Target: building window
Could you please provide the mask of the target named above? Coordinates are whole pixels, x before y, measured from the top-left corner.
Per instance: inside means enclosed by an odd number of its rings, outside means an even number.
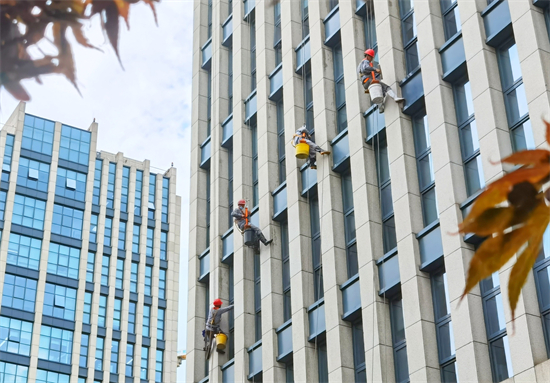
[[[7,196],[7,192],[3,191],[0,191],[0,220],[3,221],[5,212]]]
[[[353,355],[354,357],[355,383],[366,383],[366,368],[365,357],[364,338],[362,320],[360,319],[352,324]]]
[[[250,53],[251,85],[251,92],[255,90],[257,86],[256,81],[256,36],[255,25],[256,27],[255,20],[255,12],[251,12],[248,18],[249,26],[250,48]]]
[[[48,192],[48,188],[50,165],[48,164],[39,162],[21,157],[19,161],[19,167],[17,179],[17,185],[44,192]]]
[[[548,6],[544,9],[544,13],[547,30],[549,39],[550,41],[550,6]]]
[[[134,350],[134,345],[130,343],[127,343],[126,352],[125,372],[125,376],[129,377],[133,377],[133,370]]]
[[[323,272],[322,268],[321,245],[320,220],[319,213],[319,205],[318,196],[316,195],[310,197],[310,219],[311,225],[312,247],[313,272],[314,274],[314,299],[317,301],[324,297]]]
[[[519,151],[527,149],[532,149],[535,147],[532,129],[529,117],[527,100],[525,92],[519,58],[516,44],[513,38],[500,46],[497,50],[497,58],[499,66],[502,89],[505,103],[507,117],[514,151]]]
[[[141,361],[140,378],[144,380],[147,380],[148,372],[148,354],[149,348],[147,347],[143,347],[142,345],[141,354]]]
[[[163,372],[163,351],[157,349],[156,352],[155,374],[155,382],[157,383],[161,383],[163,382],[162,378]]]
[[[258,166],[258,139],[257,124],[253,123],[251,127],[252,151],[252,171],[253,193],[253,208],[259,205],[259,176],[258,171],[259,173]]]
[[[144,294],[148,296],[152,296],[152,267],[150,266],[146,266],[145,269],[144,289]]]
[[[159,269],[159,285],[158,298],[161,299],[167,299],[165,298],[166,292],[165,293],[166,286],[166,270],[162,269]]]
[[[146,256],[152,257],[153,255],[154,234],[154,229],[148,228],[147,229],[146,248]]]
[[[83,315],[83,323],[86,324],[91,324],[91,318],[92,298],[92,293],[88,292],[85,292],[84,300]]]
[[[343,65],[342,45],[339,43],[332,49],[333,55],[333,64],[335,88],[335,100],[337,112],[337,128],[338,132],[344,131],[348,127],[347,119],[346,106],[345,89]]]
[[[470,84],[468,78],[466,77],[453,84],[453,89],[457,118],[465,178],[466,188],[469,197],[485,186],[479,146],[479,142],[473,106],[473,101],[471,93]]]
[[[261,263],[259,254],[254,254],[254,297],[255,319],[255,340],[258,341],[262,338],[261,313]]]
[[[231,216],[233,209],[233,149],[229,147],[228,152],[228,207],[228,229],[233,227],[233,219]]]
[[[30,356],[30,352],[33,328],[33,323],[16,319],[5,317],[0,317],[0,351],[27,356]]]
[[[138,263],[132,262],[131,265],[130,285],[130,292],[137,293],[138,272]]]
[[[234,310],[231,310],[228,314],[228,326],[229,332],[227,348],[227,354],[229,359],[233,359],[234,357]],[[232,260],[229,266],[228,270],[229,276],[229,305],[234,305],[234,268]]]
[[[109,273],[110,261],[110,257],[106,255],[102,255],[101,277],[101,285],[104,286],[109,286]]]
[[[25,115],[22,141],[21,148],[33,151],[51,156],[52,154],[54,133],[55,127],[54,122],[28,115]]]
[[[328,370],[328,365],[327,346],[325,342],[319,344],[317,349],[318,369],[318,373],[319,383],[329,383]]]
[[[208,0],[208,38],[211,38],[212,36],[212,15],[213,11],[212,6],[212,0]]]
[[[101,187],[101,182],[102,168],[103,160],[99,159],[96,159],[95,164],[94,178],[93,195],[93,201],[92,201],[94,205],[99,205],[100,203]]]
[[[143,171],[137,169],[136,174],[136,182],[135,197],[134,214],[140,216],[141,216],[142,195],[143,179]]]
[[[95,259],[95,253],[89,251],[87,259],[86,278],[86,282],[88,282],[93,283],[94,281]]]
[[[211,198],[211,179],[210,172],[209,169],[206,173],[206,237],[205,235],[206,240],[205,247],[207,248],[209,247],[210,239],[210,226]]]
[[[106,320],[107,300],[107,296],[103,295],[100,295],[99,303],[98,318],[98,326],[101,327],[106,327]]]
[[[160,248],[160,259],[162,260],[166,260],[167,258],[167,233],[161,231]]]
[[[274,3],[274,43],[273,47],[275,55],[275,66],[278,66],[282,61],[282,46],[281,23],[281,7],[280,3]]]
[[[123,166],[122,182],[121,189],[121,206],[120,208],[121,212],[128,212],[128,202],[129,186],[129,182],[130,168],[125,166]]]
[[[104,227],[105,230],[104,235],[104,245],[110,247],[111,245],[112,233],[112,229],[113,219],[111,218],[106,217]]]
[[[390,315],[394,362],[396,383],[402,383],[409,382],[409,376],[405,330],[403,316],[402,298],[400,297],[393,299],[390,303]]]
[[[63,125],[61,131],[61,137],[59,157],[60,158],[87,166],[89,162],[89,156],[91,136],[90,132],[75,128]]]
[[[170,180],[167,178],[163,178],[162,200],[162,208],[161,221],[164,223],[168,223],[168,218],[169,196],[169,184]]]
[[[119,224],[119,228],[118,245],[118,249],[123,250],[125,250],[126,236],[126,229],[127,225],[125,221],[120,221]]]
[[[457,0],[441,0],[441,8],[446,42],[458,33],[461,32],[461,24],[458,6]]]
[[[233,110],[233,52],[232,47],[229,47],[228,50],[228,115],[231,115]]]
[[[27,382],[28,367],[20,365],[13,364],[0,361],[0,377],[4,377],[3,378],[5,382],[10,382],[23,383]]]
[[[83,211],[55,204],[54,203],[54,208],[52,226],[52,233],[61,235],[77,239],[81,239],[82,237]]]
[[[113,323],[113,330],[121,331],[121,318],[122,304],[122,300],[117,298],[115,298],[114,302]]]
[[[32,238],[13,233],[10,233],[8,249],[7,263],[10,264],[35,270],[39,269],[41,247],[42,243],[41,239]]]
[[[43,309],[43,315],[73,321],[75,320],[77,290],[70,288],[49,283],[46,282]]]
[[[111,354],[110,373],[113,374],[118,374],[118,367],[119,347],[119,341],[113,340],[112,339],[111,348]]]
[[[92,213],[91,217],[90,230],[90,242],[95,243],[97,243],[97,239],[98,219],[98,215]]]
[[[278,143],[278,157],[279,183],[282,184],[286,179],[286,165],[285,142],[284,119],[284,107],[283,100],[277,101],[276,107]]]
[[[132,252],[136,254],[139,254],[140,233],[140,226],[135,224],[134,224],[133,228],[132,243]]]
[[[136,309],[136,303],[131,301],[129,303],[128,326],[128,332],[133,334],[135,333],[135,329]]]
[[[304,74],[304,79],[303,83],[305,95],[306,114],[305,118],[306,122],[306,126],[310,134],[314,135],[314,116],[313,101],[312,82],[312,78],[311,69],[306,67]]]
[[[107,188],[107,203],[106,207],[112,209],[114,208],[114,195],[115,191],[116,169],[116,164],[114,163],[109,163],[108,183]]]
[[[123,289],[124,269],[124,260],[122,259],[117,259],[116,268],[116,273],[115,288],[119,289]]]
[[[16,194],[13,208],[12,223],[43,231],[46,202],[32,198],[19,195]]]
[[[405,51],[406,65],[407,74],[411,73],[420,66],[420,62],[418,49],[416,27],[413,0],[399,0],[403,46]]]
[[[157,339],[162,340],[164,340],[164,336],[165,316],[165,310],[160,308],[158,309],[157,324]]]
[[[87,368],[88,366],[88,361],[87,363],[89,348],[89,335],[83,333],[81,339],[80,355],[79,362],[79,367],[83,368]]]
[[[290,272],[290,257],[289,244],[288,223],[289,222],[285,221],[281,223],[281,248],[282,268],[283,290],[283,318],[284,322],[290,320],[292,315],[291,304],[291,295]]]
[[[71,362],[73,337],[73,331],[47,326],[42,324],[40,334],[39,353],[37,358],[65,364],[70,364]]]
[[[375,53],[374,61],[378,62],[378,50],[376,30],[375,16],[374,12],[374,8],[371,4],[367,2],[366,8],[366,12],[363,18],[365,37],[365,47],[373,49]]]
[[[142,334],[145,338],[150,336],[150,321],[151,307],[147,305],[144,305],[143,312],[143,321]]]
[[[14,143],[14,135],[7,134],[3,161],[2,174],[1,180],[4,182],[9,182],[9,175],[10,177],[12,159]]]
[[[434,315],[438,345],[440,369],[442,382],[447,383],[458,382],[456,366],[456,359],[453,330],[451,318],[450,305],[446,272],[442,270],[431,275],[432,294],[434,307]]]
[[[344,214],[344,222],[346,246],[347,264],[348,278],[350,278],[358,273],[358,262],[356,238],[354,212],[353,193],[351,172],[349,169],[342,174],[342,190]]]
[[[95,370],[101,371],[103,370],[103,366],[104,348],[105,339],[97,336],[96,341],[95,361],[94,366]]]
[[[31,312],[35,312],[35,303],[37,287],[37,281],[35,280],[9,274],[5,274],[2,294],[2,306],[9,307],[20,310]]]
[[[59,167],[57,173],[56,191],[56,195],[67,198],[72,199],[79,201],[85,201],[86,187],[86,174],[81,173]]]
[[[513,376],[513,373],[505,319],[498,272],[496,272],[490,277],[480,282],[488,343],[494,382],[499,382]]]
[[[305,39],[309,34],[309,19],[308,4],[308,0],[299,0],[301,1],[301,5],[302,25],[302,39]]]
[[[68,383],[70,380],[70,375],[69,375],[58,373],[51,371],[42,370],[38,369],[36,373],[36,382],[34,383]]]
[[[428,122],[426,112],[423,112],[413,118],[413,126],[414,140],[417,164],[417,168],[422,205],[423,218],[425,227],[438,219],[438,212],[436,198],[435,180],[434,176]]]
[[[47,269],[48,273],[66,277],[76,279],[78,279],[79,271],[80,249],[52,243],[50,243]]]
[[[148,219],[154,220],[155,211],[156,207],[155,208],[156,190],[156,174],[152,173],[151,172],[149,179],[149,189],[148,210]]]
[[[534,268],[534,273],[540,310],[542,319],[547,350],[547,352],[550,356],[550,230],[547,228],[543,238],[543,246],[535,263]]]

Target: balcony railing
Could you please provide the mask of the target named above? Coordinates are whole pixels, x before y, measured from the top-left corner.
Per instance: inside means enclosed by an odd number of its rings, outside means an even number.
[[[308,165],[304,165],[301,171],[302,187],[302,197],[309,193],[313,193],[317,190],[315,187],[317,183],[317,170],[311,169]]]
[[[376,262],[378,266],[380,288],[379,295],[389,294],[393,293],[400,284],[400,276],[398,259],[397,248],[389,252]]]
[[[200,167],[204,169],[208,169],[210,167],[211,149],[211,136],[209,136],[201,145],[201,160]]]
[[[359,274],[351,278],[343,284],[340,288],[342,292],[343,300],[343,314],[342,319],[352,321],[360,314],[361,308],[360,288],[359,279]]]
[[[232,226],[227,232],[222,235],[222,263],[226,263],[230,262],[231,259],[234,252],[234,235],[233,228]]]
[[[278,349],[277,362],[285,362],[292,359],[293,346],[292,339],[292,321],[290,320],[284,324],[276,330],[277,336]]]
[[[275,101],[282,99],[283,83],[283,77],[282,64],[281,62],[269,76],[270,82],[270,92],[269,99]]]
[[[210,38],[203,46],[201,49],[202,53],[202,62],[201,67],[204,69],[209,69],[211,64],[212,54],[212,38]]]
[[[425,227],[420,233],[417,234],[417,238],[419,242],[419,247],[421,259],[421,270],[432,271],[443,264],[443,248],[439,220]]]
[[[309,326],[309,342],[314,341],[318,337],[325,334],[326,330],[325,313],[324,299],[321,299],[314,304],[308,308]]]
[[[349,143],[348,131],[346,129],[339,134],[331,143],[332,148],[333,166],[333,170],[340,172],[349,167],[350,158]]]
[[[339,7],[337,4],[326,17],[323,22],[325,26],[325,45],[332,46],[340,41],[340,24]]]
[[[311,60],[310,43],[309,34],[300,44],[295,50],[296,52],[296,73],[300,73],[304,65],[305,65]]]
[[[405,104],[403,108],[403,113],[411,115],[415,114],[420,108],[423,104],[424,88],[423,90],[422,76],[420,68],[412,72],[412,74],[405,79],[400,83],[402,90],[402,97],[406,99]]]
[[[461,33],[445,43],[439,50],[441,57],[443,72],[442,80],[453,82],[466,72],[466,62],[464,46],[462,37]]]
[[[225,148],[230,148],[232,145],[233,128],[233,124],[232,115],[230,115],[222,124],[222,141],[221,146]]]
[[[199,257],[200,268],[199,272],[200,276],[199,277],[199,282],[204,282],[208,281],[209,274],[210,268],[210,256],[209,249],[208,247]]]
[[[497,0],[488,5],[486,9],[481,14],[484,20],[486,36],[487,36],[486,41],[487,45],[497,47],[509,37],[513,35],[511,16],[508,1],[506,0]]]
[[[256,90],[254,90],[245,101],[245,123],[247,123],[256,115],[257,111],[257,105]]]
[[[249,359],[249,371],[248,380],[257,380],[261,377],[262,373],[262,341],[260,340],[248,349]]]
[[[273,220],[278,221],[282,220],[286,218],[287,208],[287,193],[286,182],[282,183],[272,194],[273,198]]]
[[[232,19],[232,15],[231,13],[222,26],[223,36],[222,45],[226,47],[230,47],[232,44],[233,24]]]

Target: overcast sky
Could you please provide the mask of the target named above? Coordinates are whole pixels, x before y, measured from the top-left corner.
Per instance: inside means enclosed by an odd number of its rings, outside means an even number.
[[[104,53],[74,45],[78,82],[82,97],[64,77],[55,75],[42,77],[43,86],[29,80],[23,84],[33,99],[27,103],[26,112],[83,129],[88,129],[94,117],[99,124],[98,149],[114,153],[121,152],[127,157],[139,160],[150,159],[152,167],[167,170],[173,162],[178,171],[177,195],[182,196],[182,224],[180,270],[180,301],[178,349],[185,350],[187,307],[187,275],[189,168],[191,99],[191,71],[193,19],[193,0],[163,0],[157,6],[158,28],[155,24],[153,14],[147,6],[139,4],[131,7],[129,32],[121,23],[120,54],[124,69],[120,66],[114,53],[102,33],[97,18],[87,29],[93,43],[102,49]],[[19,102],[3,90],[0,94],[0,123],[5,123]],[[178,370],[178,382],[184,382],[185,362]],[[49,50],[45,42],[40,48]]]

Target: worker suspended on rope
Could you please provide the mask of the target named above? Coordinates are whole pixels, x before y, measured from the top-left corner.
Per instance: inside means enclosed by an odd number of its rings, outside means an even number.
[[[246,203],[244,199],[238,200],[238,207],[234,209],[231,215],[234,219],[235,224],[243,235],[249,230],[253,231],[254,237],[251,242],[247,240],[247,236],[245,234],[245,245],[254,248],[255,250],[259,250],[259,241],[261,241],[266,247],[274,241],[271,239],[267,240],[260,229],[256,226],[249,222],[249,213],[248,208],[245,207]]]
[[[293,144],[296,148],[297,144],[304,143],[309,146],[308,161],[309,165],[311,169],[317,169],[316,164],[316,156],[318,152],[322,155],[327,155],[332,152],[324,150],[312,140],[312,138],[305,125],[297,130],[293,138]],[[303,158],[298,155],[297,151],[297,158]]]
[[[233,309],[233,305],[228,306],[221,309],[222,303],[221,299],[214,299],[213,306],[210,310],[205,326],[205,330],[203,334],[205,338],[205,344],[204,351],[207,351],[207,349],[210,344],[212,337],[218,334],[224,334],[220,327],[221,318],[223,314]],[[222,348],[218,344],[217,351],[221,353],[225,353]]]
[[[378,104],[380,113],[384,113],[384,106],[386,98],[388,95],[395,100],[398,104],[402,104],[406,99],[397,96],[391,87],[381,81],[381,71],[379,68],[375,68],[373,64],[375,53],[373,49],[367,49],[364,53],[364,58],[360,63],[357,69],[358,74],[360,77],[366,93],[369,93],[369,87],[374,84],[380,84],[382,91],[382,97],[375,97],[371,92],[371,99],[374,103]]]

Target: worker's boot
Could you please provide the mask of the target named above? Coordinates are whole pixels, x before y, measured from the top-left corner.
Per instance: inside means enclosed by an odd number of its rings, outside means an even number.
[[[403,98],[399,97],[395,94],[391,88],[387,91],[387,93],[388,95],[393,98],[396,103],[402,103],[406,100]]]
[[[263,234],[263,232],[260,236],[260,241],[266,246],[270,245],[273,241],[273,239],[267,240]]]

